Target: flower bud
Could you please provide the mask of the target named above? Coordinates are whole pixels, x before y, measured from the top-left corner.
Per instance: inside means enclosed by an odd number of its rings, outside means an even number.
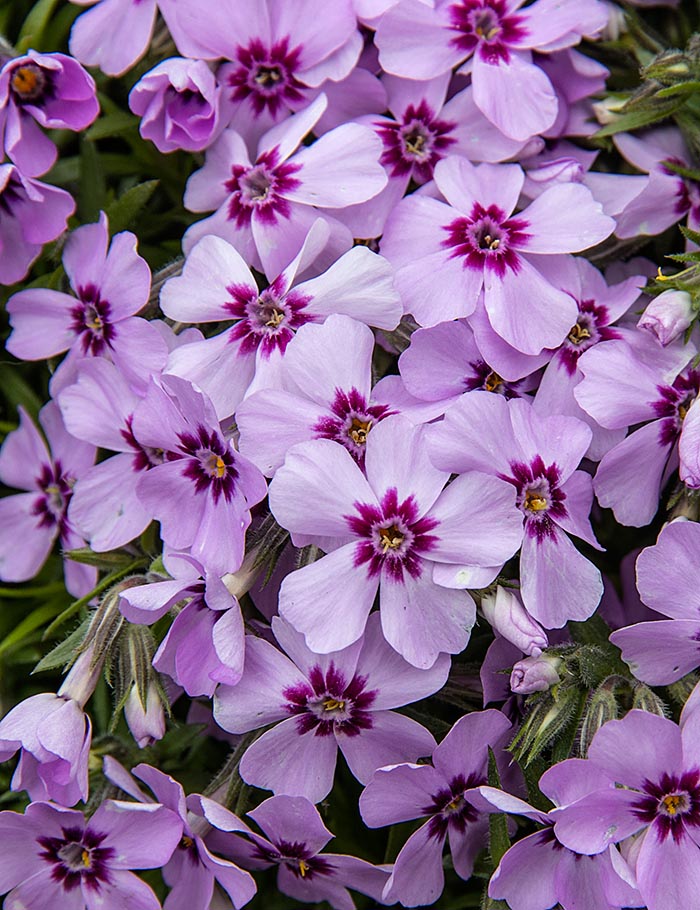
[[[670,289],[662,293],[650,302],[637,325],[641,328],[653,334],[662,346],[668,345],[682,334],[691,324],[695,315],[691,297],[687,292]]]
[[[81,652],[75,661],[57,693],[61,697],[74,700],[82,709],[92,695],[99,680],[102,670],[103,661],[95,655],[94,647],[89,646]]]
[[[146,694],[146,704],[144,705],[138,690],[138,686],[134,683],[127,698],[124,708],[124,714],[130,730],[139,748],[143,748],[162,738],[165,733],[165,716],[162,702],[157,686],[154,681],[150,679]]]
[[[538,656],[548,644],[546,633],[538,623],[529,615],[516,595],[498,585],[495,595],[485,595],[481,601],[481,611],[494,630],[529,656]]]
[[[534,657],[529,657],[517,662],[513,668],[510,679],[510,686],[512,691],[517,694],[524,695],[547,690],[561,680],[557,671],[562,662],[560,657],[541,655]]]
[[[614,685],[603,683],[592,695],[585,710],[581,727],[580,738],[580,753],[582,757],[586,757],[591,743],[598,730],[608,721],[616,719],[619,715],[619,710]]]

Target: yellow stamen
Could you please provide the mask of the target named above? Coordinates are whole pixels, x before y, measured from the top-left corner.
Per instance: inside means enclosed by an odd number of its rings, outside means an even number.
[[[672,795],[669,795],[663,798],[662,803],[667,814],[672,816],[685,807],[686,803],[686,798],[681,794],[676,794]]]
[[[535,512],[541,511],[547,509],[548,505],[546,498],[536,491],[530,491],[526,493],[524,505],[529,510]]]
[[[220,456],[217,456],[215,464],[215,469],[217,478],[223,477],[226,471],[226,466],[223,460]]]
[[[343,710],[345,707],[345,701],[331,698],[327,698],[323,703],[324,710],[327,711]]]
[[[309,865],[303,860],[299,860],[298,863],[299,869],[299,873],[303,879],[309,871]]]
[[[486,378],[484,382],[484,390],[491,392],[496,392],[503,383],[505,381],[493,370]]]
[[[372,421],[362,421],[357,418],[353,418],[349,432],[350,438],[358,445],[363,445],[366,443],[368,434],[372,425]]]
[[[265,324],[266,326],[274,328],[278,327],[284,319],[284,313],[273,308],[272,313],[269,319]]]
[[[380,543],[383,553],[386,553],[388,549],[396,549],[402,544],[404,537],[395,525],[393,525],[388,528],[379,529]]]
[[[660,281],[664,281],[671,280],[672,276],[664,276],[661,270],[661,267],[658,267],[657,272],[656,280]]]
[[[590,331],[585,327],[576,322],[567,335],[569,341],[574,344],[580,344],[582,341],[591,337]]]
[[[181,847],[185,849],[190,849],[193,845],[193,839],[185,834],[181,840]]]
[[[90,865],[90,852],[84,848],[81,853],[81,858],[83,865],[88,869]]]

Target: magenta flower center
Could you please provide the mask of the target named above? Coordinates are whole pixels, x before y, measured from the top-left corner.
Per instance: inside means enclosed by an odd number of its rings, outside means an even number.
[[[71,327],[79,337],[81,346],[84,354],[98,356],[103,353],[106,347],[111,347],[111,343],[115,336],[114,327],[110,320],[111,308],[109,302],[101,298],[99,289],[93,284],[88,284],[77,289],[78,298],[79,302],[71,308],[72,323]]]
[[[479,389],[503,396],[507,399],[521,396],[518,390],[523,381],[509,382],[505,380],[486,363],[482,360],[476,360],[469,363],[471,373],[465,376],[463,381],[465,389],[469,391]]]
[[[384,418],[395,412],[390,411],[388,405],[369,405],[363,395],[354,387],[347,392],[336,388],[334,399],[330,406],[333,416],[322,416],[312,428],[317,438],[330,439],[344,445],[359,465],[364,466],[366,442],[372,427]]]
[[[110,884],[110,877],[108,863],[114,856],[115,852],[113,848],[100,846],[107,835],[76,828],[62,828],[63,837],[37,837],[38,844],[45,849],[38,855],[52,866],[51,877],[54,882],[62,884],[65,891],[72,891],[82,883],[93,891],[100,892],[102,882]]]
[[[432,796],[432,804],[423,808],[423,813],[432,816],[428,824],[428,829],[430,837],[444,838],[449,828],[453,828],[456,832],[464,833],[468,824],[474,823],[478,817],[478,812],[468,801],[465,797],[465,791],[486,784],[485,777],[473,773],[467,777],[460,774],[450,780],[448,786],[440,790]]]
[[[453,122],[439,119],[423,99],[418,106],[410,105],[405,110],[402,122],[376,121],[375,126],[384,146],[380,161],[394,177],[410,175],[422,182],[432,179],[434,167],[449,147],[455,143],[456,139],[449,135],[457,125]]]
[[[574,375],[577,369],[578,361],[581,354],[600,341],[614,339],[620,337],[618,332],[608,326],[610,317],[607,308],[603,305],[597,305],[591,298],[581,301],[576,301],[579,309],[577,321],[570,330],[560,349],[560,359],[569,375]]]
[[[344,516],[351,530],[359,537],[354,556],[354,566],[367,565],[369,578],[383,573],[384,577],[396,582],[404,582],[404,571],[414,578],[419,578],[423,571],[423,555],[431,551],[437,544],[439,538],[428,533],[436,528],[440,522],[428,516],[419,517],[417,504],[413,494],[399,504],[396,488],[390,488],[384,495],[379,506],[354,502],[358,515]]]
[[[680,217],[690,211],[696,219],[700,213],[700,182],[688,178],[682,177],[665,163],[661,162],[658,167],[665,173],[676,178],[676,185],[674,210]],[[674,157],[667,159],[668,163],[687,169],[690,164]]]
[[[260,347],[262,356],[267,357],[276,349],[283,354],[298,327],[314,319],[305,309],[312,298],[293,290],[285,293],[283,281],[278,277],[267,289],[259,293],[255,289],[245,285],[231,285],[227,289],[232,299],[226,303],[226,308],[234,318],[239,320],[230,332],[230,341],[241,341],[240,350],[242,354],[252,354]]]
[[[48,528],[56,527],[61,535],[66,531],[66,512],[72,493],[73,479],[63,474],[61,464],[57,461],[54,466],[46,464],[42,466],[41,474],[37,480],[37,485],[41,491],[41,495],[33,502],[32,513],[39,517],[39,526]]]
[[[290,218],[290,207],[283,194],[300,186],[301,182],[292,175],[301,170],[301,165],[289,162],[281,162],[278,146],[260,155],[255,164],[249,167],[242,165],[234,165],[231,170],[232,177],[224,184],[231,195],[228,207],[228,219],[236,222],[239,227],[249,224],[253,213],[266,224],[276,224],[279,218]]]
[[[505,0],[462,0],[451,5],[449,9],[450,28],[458,33],[452,39],[452,44],[470,55],[478,46],[482,58],[492,64],[509,63],[508,47],[522,41],[528,34],[521,16],[508,14]]]
[[[685,829],[689,826],[696,828],[700,825],[700,770],[694,769],[679,776],[665,773],[657,783],[645,781],[643,787],[644,793],[634,805],[634,814],[641,820],[654,825],[658,838],[664,841],[670,834],[677,843],[685,836]]]
[[[555,537],[555,521],[565,518],[568,514],[565,506],[566,494],[559,488],[560,472],[555,462],[547,467],[539,454],[532,461],[530,465],[520,462],[510,462],[512,476],[501,474],[500,477],[514,485],[517,491],[516,504],[523,514],[527,533],[541,542],[545,537]]]
[[[528,226],[528,222],[519,218],[507,218],[505,212],[495,205],[485,208],[479,203],[475,203],[469,216],[458,218],[443,228],[448,234],[448,238],[442,241],[442,247],[451,250],[450,258],[463,258],[463,267],[481,271],[486,268],[502,278],[508,268],[516,274],[520,268],[520,262],[516,250],[526,246],[529,238],[525,230]]]
[[[206,427],[200,425],[195,433],[179,433],[180,449],[187,457],[183,474],[194,482],[196,492],[201,493],[209,491],[216,504],[222,496],[227,503],[233,501],[238,473],[234,465],[234,457],[230,448],[214,430],[209,431]]]
[[[259,116],[266,110],[274,116],[284,106],[304,101],[304,85],[296,79],[295,74],[299,67],[301,47],[289,48],[289,38],[285,37],[270,47],[266,47],[260,39],[254,39],[246,48],[238,47],[237,52],[238,67],[228,76],[228,83],[234,89],[230,97],[235,101],[250,99],[255,115]]]
[[[296,841],[292,842],[280,840],[273,846],[267,847],[257,844],[255,850],[255,856],[269,863],[284,864],[296,877],[311,881],[316,875],[329,875],[334,873],[335,869],[332,864],[321,856],[313,853],[305,843]]]
[[[700,390],[700,371],[691,369],[686,371],[677,377],[672,386],[656,386],[660,397],[652,403],[652,407],[657,417],[661,419],[659,433],[659,445],[672,445],[680,433],[683,421]]]
[[[313,730],[316,736],[327,736],[336,732],[355,737],[363,730],[372,728],[371,706],[376,698],[376,690],[366,690],[367,677],[356,675],[348,682],[342,672],[331,662],[330,667],[324,672],[320,666],[314,666],[309,673],[307,682],[288,687],[282,692],[286,701],[285,710],[297,719],[297,728],[300,736]]]

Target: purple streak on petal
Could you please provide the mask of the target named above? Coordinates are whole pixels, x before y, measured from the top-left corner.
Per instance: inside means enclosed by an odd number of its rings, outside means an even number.
[[[299,69],[299,64],[302,48],[298,46],[289,49],[289,36],[285,36],[270,47],[266,47],[259,38],[255,38],[245,47],[238,47],[236,51],[238,66],[228,76],[228,84],[233,90],[230,97],[234,101],[242,101],[249,98],[256,118],[267,110],[274,118],[284,106],[291,107],[304,101],[304,86],[295,76]]]
[[[332,661],[325,673],[319,665],[312,667],[308,675],[309,684],[301,683],[286,688],[282,692],[288,703],[285,707],[289,715],[297,717],[297,726],[300,736],[314,729],[317,736],[328,736],[336,732],[349,736],[356,736],[366,729],[371,729],[373,725],[370,710],[376,698],[376,690],[365,690],[368,677],[357,674],[348,682]]]
[[[265,224],[275,225],[279,218],[289,219],[291,210],[288,201],[281,195],[301,187],[302,181],[292,175],[301,170],[302,165],[290,161],[280,162],[279,146],[275,146],[261,154],[253,166],[234,164],[231,169],[231,177],[225,182],[225,187],[231,195],[228,204],[228,220],[234,221],[239,229],[250,224],[253,213]]]
[[[685,828],[688,824],[697,828],[700,824],[700,770],[694,768],[679,775],[663,773],[657,784],[645,779],[643,786],[646,795],[640,797],[633,809],[634,815],[642,821],[653,825],[658,839],[663,842],[670,834],[677,844],[686,836]]]
[[[449,8],[451,29],[460,33],[451,39],[452,45],[470,54],[478,48],[481,58],[491,64],[508,63],[510,58],[508,50],[508,44],[520,43],[527,37],[528,31],[522,24],[522,17],[508,14],[506,0],[462,0]]]
[[[527,246],[530,235],[526,232],[529,223],[521,218],[508,218],[506,213],[496,205],[490,205],[486,208],[475,201],[469,216],[457,218],[443,228],[448,234],[448,238],[441,242],[442,247],[451,250],[450,258],[463,257],[463,267],[479,271],[487,268],[499,277],[503,276],[508,268],[516,275],[520,268],[520,261],[516,250]]]
[[[424,183],[432,179],[434,167],[445,155],[446,151],[458,140],[449,134],[458,126],[455,122],[439,119],[423,98],[418,105],[408,105],[400,122],[385,120],[375,122],[374,126],[384,146],[380,161],[394,178],[410,175]]]
[[[196,434],[183,432],[178,435],[181,450],[188,458],[182,474],[194,481],[196,493],[201,493],[210,490],[215,504],[222,497],[229,503],[233,500],[236,492],[236,481],[239,475],[234,465],[233,453],[217,432],[200,425],[197,429]]]

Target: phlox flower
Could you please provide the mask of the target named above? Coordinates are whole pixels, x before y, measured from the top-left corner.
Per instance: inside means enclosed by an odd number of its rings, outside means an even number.
[[[354,123],[346,123],[327,132],[309,146],[299,147],[306,135],[312,130],[327,106],[326,96],[321,94],[309,106],[269,130],[260,138],[255,159],[251,160],[243,136],[228,128],[207,152],[205,166],[189,177],[183,202],[190,211],[204,212],[217,209],[215,214],[191,226],[183,237],[183,248],[187,254],[204,235],[215,234],[230,242],[250,265],[272,278],[297,254],[313,222],[321,216],[331,229],[333,246],[337,254],[349,248],[352,240],[351,234],[338,218],[323,212],[363,202],[377,194],[386,185],[387,177],[379,161],[381,142],[370,128]]]
[[[700,525],[694,522],[678,521],[667,525],[663,528],[655,545],[644,549],[639,555],[636,565],[638,587],[641,598],[648,606],[669,619],[637,623],[614,631],[609,639],[622,650],[622,657],[629,665],[635,676],[652,685],[666,685],[677,681],[700,665],[700,623],[697,618],[700,605],[697,587],[689,573],[700,555]]]
[[[49,443],[50,451],[41,434],[25,411],[20,407],[20,426],[8,435],[0,451],[0,479],[4,484],[27,492],[0,499],[0,576],[4,581],[17,582],[29,580],[41,569],[57,539],[65,549],[80,548],[84,542],[68,519],[67,512],[75,483],[93,464],[96,452],[95,447],[71,437],[64,426],[57,403],[49,402],[40,412],[39,421]],[[64,566],[67,590],[78,598],[92,589],[97,574],[94,568],[66,560]]]
[[[280,372],[280,389],[261,390],[246,398],[236,411],[236,421],[240,434],[239,449],[268,476],[272,476],[284,461],[286,453],[294,444],[315,438],[325,438],[338,442],[347,449],[360,466],[364,465],[366,441],[373,427],[392,412],[389,407],[372,401],[371,388],[374,336],[368,327],[344,315],[332,315],[321,325],[310,323],[300,327],[285,352]]]
[[[692,714],[682,728],[665,718],[635,708],[622,719],[608,722],[596,734],[589,749],[587,761],[564,763],[556,768],[571,792],[578,785],[582,794],[554,813],[556,838],[568,848],[582,854],[596,855],[608,850],[609,845],[638,834],[626,857],[634,872],[641,899],[649,910],[672,910],[694,904],[700,884],[700,771],[698,759],[698,730]],[[595,790],[580,784],[589,779],[596,774],[601,782]]]
[[[499,811],[524,816],[543,825],[540,829],[516,842],[503,856],[489,883],[489,897],[506,901],[512,910],[549,910],[558,903],[566,910],[612,910],[619,907],[641,907],[643,902],[633,883],[633,876],[616,847],[611,845],[608,850],[592,856],[575,853],[557,840],[554,827],[557,811],[543,812],[512,795],[491,787],[481,787],[479,793]],[[571,802],[607,783],[592,769],[577,780],[563,772],[572,767],[581,766],[581,760],[574,759],[556,765],[544,773],[539,782],[540,790],[558,807]]]
[[[87,356],[105,356],[112,360],[132,384],[143,387],[151,373],[157,372],[163,367],[167,354],[166,344],[155,326],[135,315],[145,306],[149,295],[151,278],[149,266],[136,252],[137,238],[130,232],[120,232],[109,241],[107,216],[102,213],[98,222],[81,226],[72,233],[64,248],[63,261],[73,294],[42,288],[31,288],[15,293],[6,305],[13,330],[7,344],[8,350],[20,359],[31,360],[47,359],[70,349],[70,355],[61,366],[61,383],[55,377],[51,388],[56,392],[59,386],[68,382],[74,368],[74,361]]]
[[[488,815],[482,811],[484,803],[477,789],[486,783],[489,746],[494,750],[500,769],[505,773],[507,764],[503,750],[512,725],[500,711],[489,709],[481,712],[472,712],[459,720],[432,753],[432,764],[397,764],[377,770],[360,797],[360,811],[366,826],[374,828],[427,817],[426,821],[408,839],[398,854],[383,894],[385,901],[397,901],[409,907],[430,905],[439,898],[444,887],[443,848],[448,839],[454,868],[461,879],[469,879],[477,856],[487,841]]]
[[[299,0],[292,7],[278,0],[225,0],[213,7],[201,1],[188,4],[181,16],[189,33],[205,50],[198,55],[206,59],[225,59],[217,72],[231,117],[231,125],[245,137],[248,143],[255,143],[264,132],[290,114],[306,106],[327,80],[338,81],[347,77],[356,65],[363,46],[351,2],[338,0],[330,6],[322,0]]]
[[[163,876],[170,889],[164,906],[166,910],[210,910],[216,883],[225,891],[236,910],[248,903],[256,892],[256,886],[250,874],[219,854],[237,838],[235,832],[249,832],[249,827],[235,815],[214,800],[198,794],[185,795],[183,788],[174,778],[147,764],[138,764],[130,773],[111,756],[105,756],[104,772],[110,781],[139,802],[149,806],[157,802],[164,806],[181,820],[182,835],[172,855],[163,868]],[[146,784],[154,795],[156,800],[142,789],[135,778]]]
[[[102,910],[106,907],[128,906],[134,910],[160,910],[160,904],[153,890],[130,870],[159,868],[169,860],[182,835],[182,822],[174,812],[157,803],[145,804],[106,800],[86,822],[83,813],[46,802],[35,802],[29,805],[23,815],[8,811],[0,813],[0,835],[2,839],[4,860],[0,874],[0,892],[10,891],[4,902],[4,910],[48,910],[59,907],[69,910]]]
[[[329,555],[288,575],[280,589],[279,613],[304,635],[310,648],[324,654],[347,646],[361,636],[378,590],[382,629],[388,643],[415,667],[430,667],[441,652],[458,653],[466,646],[475,617],[475,604],[466,591],[449,590],[434,583],[434,568],[445,565],[456,572],[459,566],[500,566],[516,551],[522,538],[522,523],[515,505],[514,491],[506,481],[474,472],[446,486],[450,473],[433,467],[427,454],[423,427],[414,427],[403,415],[384,418],[368,435],[365,450],[365,477],[345,447],[322,438],[294,446],[271,482],[269,504],[278,522],[291,531],[294,543],[316,543]]]
[[[244,674],[237,686],[220,686],[215,694],[214,715],[218,724],[230,732],[244,733],[278,721],[248,748],[241,759],[240,773],[248,783],[280,794],[304,796],[316,803],[325,798],[332,788],[338,750],[342,752],[354,777],[365,783],[376,768],[397,761],[412,761],[433,751],[433,736],[415,720],[390,710],[426,697],[444,686],[449,670],[449,658],[442,654],[429,670],[419,670],[407,663],[385,643],[376,614],[368,623],[364,637],[342,650],[320,655],[309,650],[300,634],[281,618],[273,618],[272,629],[286,655],[263,638],[247,637]]]
[[[582,356],[579,365],[584,377],[573,392],[580,406],[603,427],[614,430],[640,425],[604,455],[594,478],[594,489],[601,505],[612,509],[619,523],[639,527],[648,524],[656,513],[664,480],[676,466],[677,443],[683,438],[685,419],[700,390],[700,371],[686,365],[695,352],[693,345],[662,348],[644,333],[638,332],[639,343],[633,347],[624,340],[612,340],[596,346]],[[646,359],[649,347],[651,360]]]
[[[281,892],[297,901],[313,904],[326,900],[334,910],[354,910],[355,904],[347,888],[370,896],[376,901],[382,903],[381,895],[388,876],[388,868],[375,866],[368,862],[354,856],[321,852],[334,835],[325,826],[317,809],[306,798],[282,795],[270,797],[247,814],[265,835],[249,830],[248,834],[249,844],[236,843],[235,858],[241,865],[254,870],[278,867],[277,886]]]
[[[532,51],[546,53],[579,44],[582,36],[594,36],[607,24],[606,5],[592,0],[582,3],[539,0],[523,9],[521,2],[507,3],[502,0],[437,0],[432,7],[417,0],[403,0],[385,14],[378,24],[376,38],[381,66],[386,72],[414,79],[431,79],[469,60],[460,72],[470,72],[477,106],[507,137],[524,140],[551,127],[558,113],[558,99],[549,78],[532,57]]]
[[[520,559],[521,598],[528,613],[546,628],[560,628],[570,619],[584,620],[592,614],[600,600],[603,588],[600,571],[575,548],[568,535],[573,534],[600,550],[588,520],[593,498],[592,480],[586,472],[576,470],[590,444],[591,430],[577,418],[539,415],[528,401],[470,392],[462,396],[447,412],[442,422],[428,428],[428,443],[431,460],[442,469],[461,474],[478,471],[494,475],[512,485],[516,492],[516,502],[522,516],[524,535]]]
[[[21,280],[26,276],[30,266],[39,255],[44,244],[57,238],[66,228],[68,219],[75,210],[75,201],[68,192],[24,175],[14,164],[0,164],[0,284],[9,285]]]
[[[99,107],[94,80],[75,59],[61,53],[41,54],[31,49],[26,55],[9,59],[0,69],[0,145],[4,145],[5,152],[27,177],[39,176],[49,170],[56,161],[57,147],[36,125],[52,129],[67,129],[78,132],[87,128],[99,114]]]
[[[177,614],[153,658],[153,666],[160,672],[167,674],[191,696],[205,695],[210,698],[219,682],[234,686],[242,676],[244,655],[244,624],[238,602],[219,577],[208,572],[192,558],[184,554],[170,553],[167,562],[175,578],[129,588],[122,593],[119,605],[122,613],[130,622],[149,625],[158,621],[177,603],[188,601]]]
[[[183,322],[232,322],[230,327],[206,340],[184,345],[171,354],[166,371],[190,379],[208,394],[221,420],[231,416],[247,393],[279,384],[278,375],[288,346],[298,328],[310,322],[321,322],[332,314],[346,314],[361,322],[387,329],[394,329],[401,316],[401,303],[392,281],[392,270],[386,260],[364,247],[356,247],[344,254],[321,275],[302,282],[296,281],[324,249],[329,233],[323,222],[316,221],[305,238],[302,248],[268,286],[261,290],[239,252],[220,237],[204,237],[188,255],[182,275],[167,282],[161,292],[161,306],[166,315]]]
[[[141,446],[166,453],[165,460],[142,473],[137,485],[137,493],[147,510],[160,522],[162,540],[173,549],[190,548],[192,556],[210,571],[220,574],[237,570],[243,561],[245,532],[251,521],[250,508],[264,498],[267,489],[263,476],[248,460],[239,454],[221,432],[211,402],[191,384],[175,376],[163,376],[159,381],[153,380],[147,394],[134,413],[132,426],[134,437]]]
[[[423,327],[473,313],[483,287],[485,311],[496,333],[519,351],[530,355],[559,345],[577,319],[577,308],[571,297],[554,286],[538,269],[540,256],[580,251],[604,239],[615,226],[582,184],[564,184],[550,187],[521,212],[513,214],[523,187],[524,173],[518,165],[472,165],[467,159],[455,156],[439,162],[435,168],[435,184],[448,203],[415,194],[403,200],[389,217],[380,250],[397,269],[396,284],[406,309]],[[435,271],[440,270],[440,283],[434,281]]]

